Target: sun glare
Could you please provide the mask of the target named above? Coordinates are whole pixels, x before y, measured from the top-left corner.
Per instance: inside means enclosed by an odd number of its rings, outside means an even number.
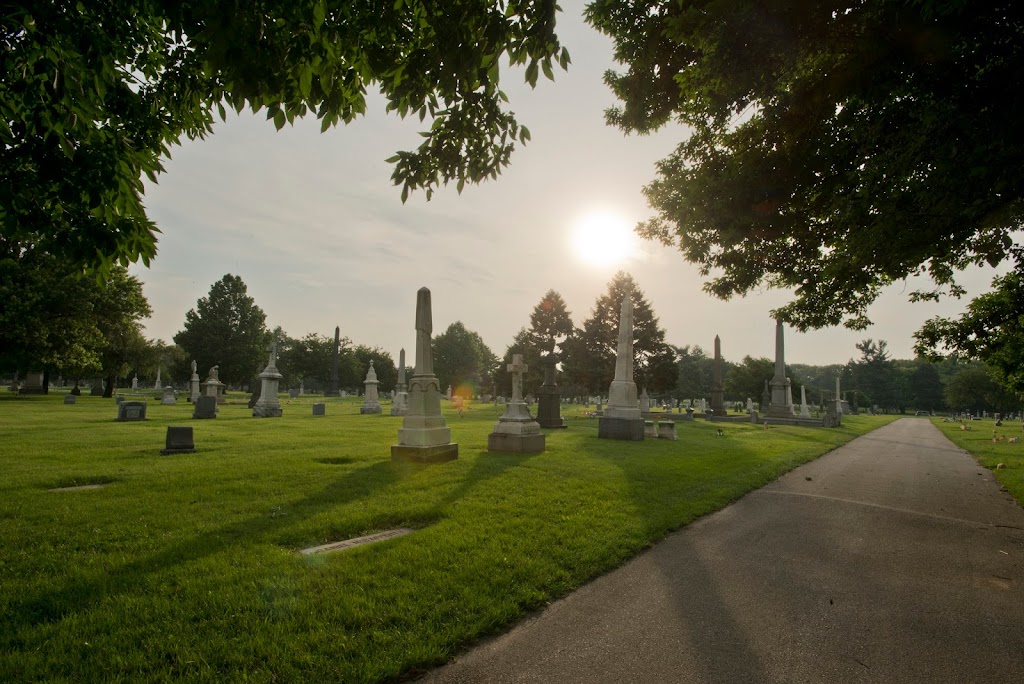
[[[577,257],[582,261],[593,266],[608,266],[620,263],[632,256],[635,243],[631,225],[626,219],[614,213],[601,211],[588,214],[578,221],[573,231],[572,242]]]

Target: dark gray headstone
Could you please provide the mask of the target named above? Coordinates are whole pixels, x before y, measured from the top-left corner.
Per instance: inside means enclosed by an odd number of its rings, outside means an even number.
[[[184,453],[195,453],[195,449],[193,435],[193,428],[189,426],[169,426],[167,429],[165,448],[159,453],[166,455]]]
[[[193,419],[209,419],[216,418],[217,404],[216,397],[208,396],[199,396],[194,405]]]
[[[289,389],[289,398],[294,399],[298,398],[299,394],[299,390],[297,389]]]
[[[121,401],[118,405],[118,412],[117,421],[142,421],[146,420],[146,409],[147,403],[144,401]]]
[[[76,403],[76,396],[72,394],[67,394],[69,395],[65,395],[63,402],[65,404],[72,404],[72,405]]]
[[[325,403],[316,403],[312,405],[312,416],[325,416]]]

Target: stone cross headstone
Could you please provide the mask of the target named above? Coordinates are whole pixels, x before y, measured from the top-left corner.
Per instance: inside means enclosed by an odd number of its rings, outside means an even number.
[[[403,427],[398,430],[398,443],[391,447],[391,459],[435,463],[458,459],[458,444],[451,442],[451,433],[441,413],[439,381],[434,373],[431,342],[432,326],[432,311],[430,290],[424,287],[417,292],[416,319],[416,345],[415,368],[408,390],[408,412],[403,419]]]
[[[633,378],[633,310],[631,295],[627,293],[621,302],[615,374],[609,390],[608,405],[599,420],[598,438],[640,441],[644,439],[644,423],[637,396],[637,388]]]
[[[505,411],[488,438],[488,451],[495,452],[522,453],[539,453],[544,451],[546,436],[540,431],[540,426],[531,416],[523,398],[522,389],[522,376],[529,368],[523,363],[521,354],[514,354],[512,361],[506,368],[512,373],[512,398],[506,405]]]

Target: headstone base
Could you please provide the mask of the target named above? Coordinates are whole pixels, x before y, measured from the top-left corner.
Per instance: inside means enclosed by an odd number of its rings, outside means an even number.
[[[644,439],[657,439],[658,435],[657,428],[653,420],[644,420]]]
[[[598,433],[598,438],[634,441],[643,441],[644,437],[644,420],[641,418],[634,419],[630,418],[618,418],[602,416],[599,418]]]
[[[22,386],[18,392],[19,395],[41,395],[46,394],[44,387],[26,387]]]
[[[379,414],[383,411],[380,405],[374,406],[360,406],[360,414]]]
[[[281,417],[283,414],[283,409],[279,406],[269,406],[258,404],[253,407],[252,414],[253,417]]]
[[[657,437],[660,439],[665,439],[675,441],[678,439],[675,427],[675,423],[672,421],[657,421]]]
[[[429,446],[419,446],[391,445],[391,461],[397,461],[423,463],[440,463],[458,459],[458,443],[453,443]]]
[[[545,421],[543,417],[539,416],[536,421],[540,426],[541,428],[548,429],[554,429],[567,428],[568,426],[565,419],[559,417],[557,420],[550,421]]]
[[[546,438],[544,434],[523,435],[500,433],[490,433],[488,437],[488,451],[493,452],[522,453],[540,453],[544,451]]]

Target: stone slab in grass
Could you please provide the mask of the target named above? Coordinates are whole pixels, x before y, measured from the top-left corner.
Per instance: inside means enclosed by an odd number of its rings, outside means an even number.
[[[75,491],[99,489],[107,486],[111,483],[96,483],[97,484],[74,485],[76,486],[61,487],[48,489],[49,492],[62,492]]]
[[[299,552],[304,555],[311,555],[346,550],[368,544],[411,534],[415,530],[407,528],[398,528],[369,535],[319,546],[303,549]]]

